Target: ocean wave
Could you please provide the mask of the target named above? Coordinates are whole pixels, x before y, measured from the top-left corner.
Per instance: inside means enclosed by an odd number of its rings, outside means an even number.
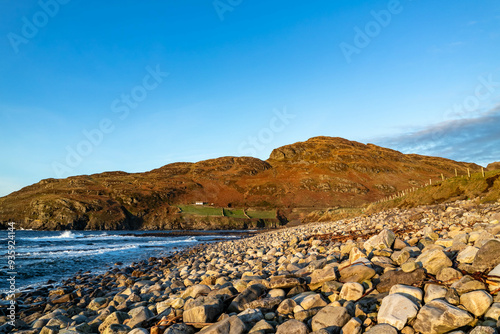
[[[97,255],[111,252],[127,250],[132,249],[139,248],[139,245],[128,245],[126,246],[112,247],[89,249],[73,249],[54,251],[41,251],[28,253],[24,253],[23,255],[33,257],[39,256],[45,258],[65,257],[78,256],[82,256]]]
[[[186,238],[175,240],[177,239],[156,240],[154,240],[148,241],[149,246],[150,245],[166,245],[182,243],[189,243],[198,242],[198,240],[194,236],[192,237]]]
[[[30,241],[44,241],[63,240],[82,238],[85,237],[84,234],[76,233],[76,234],[70,231],[65,231],[60,234],[61,235],[53,236],[33,237],[28,237],[20,238],[21,240]]]
[[[30,237],[24,237],[19,239],[26,241],[62,241],[79,239],[90,240],[109,240],[120,239],[137,238],[135,236],[125,235],[110,235],[105,232],[98,234],[90,234],[86,235],[82,233],[75,233],[71,231],[63,231],[60,235],[52,236]]]

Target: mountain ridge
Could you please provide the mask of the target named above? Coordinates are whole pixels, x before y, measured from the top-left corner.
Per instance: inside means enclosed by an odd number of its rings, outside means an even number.
[[[180,162],[168,164],[144,173],[106,172],[97,174],[74,176],[64,179],[46,179],[0,198],[0,224],[15,221],[21,228],[46,229],[169,229],[240,228],[252,226],[270,226],[303,216],[300,210],[334,207],[358,206],[375,201],[398,191],[423,185],[431,178],[454,175],[455,170],[480,170],[481,166],[471,163],[457,162],[449,159],[408,154],[370,144],[364,144],[337,137],[320,136],[274,149],[266,161],[251,157],[224,157],[194,162]],[[257,222],[239,218],[194,216],[183,213],[178,206],[201,202],[218,207],[279,209],[275,218]]]

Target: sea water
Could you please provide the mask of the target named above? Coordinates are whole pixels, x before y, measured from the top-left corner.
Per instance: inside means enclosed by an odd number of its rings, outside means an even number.
[[[166,256],[177,250],[204,242],[208,242],[225,238],[235,238],[235,236],[214,235],[206,236],[140,236],[149,232],[135,231],[108,231],[104,232],[96,231],[36,231],[15,230],[15,257],[16,289],[24,290],[44,284],[51,280],[56,282],[69,277],[80,271],[98,273],[106,271],[116,263],[121,263],[125,265],[154,257]],[[8,262],[8,231],[0,231],[0,292],[6,292],[8,288],[9,269]]]

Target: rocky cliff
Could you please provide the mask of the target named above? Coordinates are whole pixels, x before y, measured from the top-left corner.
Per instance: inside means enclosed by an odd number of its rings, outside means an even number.
[[[193,163],[175,163],[144,173],[107,172],[99,174],[75,176],[64,179],[46,179],[4,197],[0,198],[0,222],[4,224],[10,221],[18,222],[18,227],[37,229],[114,229],[241,228],[252,226],[272,226],[276,221],[255,221],[225,217],[211,219],[201,216],[183,216],[177,205],[202,201],[218,207],[263,208],[279,208],[281,213],[279,220],[284,220],[298,208],[311,210],[336,206],[343,207],[357,206],[374,201],[398,191],[423,184],[431,178],[454,175],[456,169],[462,171],[467,169],[480,170],[480,165],[458,162],[442,158],[403,154],[399,152],[370,144],[366,145],[340,138],[316,137],[305,141],[281,147],[274,150],[267,161],[249,157],[226,157]]]

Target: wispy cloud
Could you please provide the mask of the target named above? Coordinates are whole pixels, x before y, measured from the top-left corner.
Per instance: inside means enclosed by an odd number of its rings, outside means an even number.
[[[494,109],[475,117],[448,120],[407,134],[398,135],[374,140],[375,143],[382,146],[389,147],[407,153],[414,153],[449,158],[454,160],[463,161],[474,162],[484,166],[495,161],[500,161],[500,105]]]

